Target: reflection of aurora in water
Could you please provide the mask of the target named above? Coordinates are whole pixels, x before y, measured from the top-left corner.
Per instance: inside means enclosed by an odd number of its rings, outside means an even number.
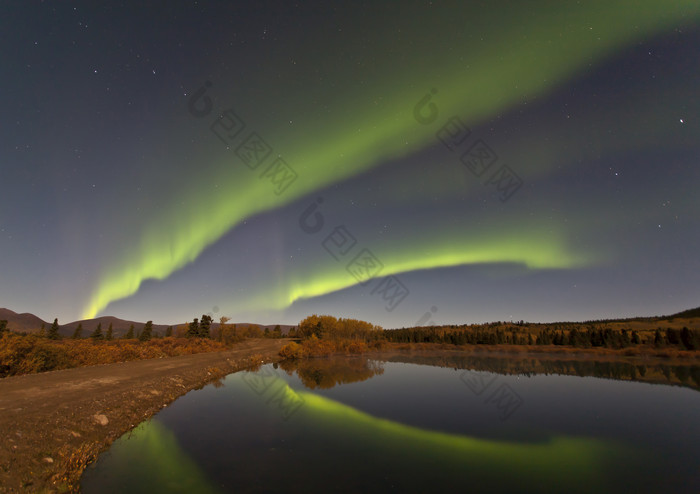
[[[609,467],[631,453],[609,441],[558,436],[536,443],[525,443],[489,440],[423,429],[376,417],[352,407],[316,394],[292,389],[284,380],[277,378],[277,382],[267,388],[279,394],[273,401],[262,395],[256,397],[258,405],[266,402],[269,409],[303,401],[303,406],[285,426],[300,429],[305,436],[299,439],[327,449],[329,444],[339,444],[352,450],[368,452],[387,460],[385,465],[343,465],[357,470],[359,476],[365,467],[375,471],[397,463],[415,468],[416,463],[432,470],[434,475],[464,477],[489,483],[495,491],[515,489],[523,485],[538,486],[537,491],[557,490],[569,492],[604,491]],[[131,436],[117,441],[98,465],[105,467],[96,475],[87,474],[82,486],[87,493],[101,480],[111,486],[124,482],[123,489],[132,489],[136,478],[138,488],[148,492],[168,490],[194,492],[216,492],[213,481],[204,473],[205,459],[201,467],[179,445],[174,434],[156,418],[138,427]],[[327,474],[330,466],[336,469],[344,467],[336,464],[338,458],[328,454],[325,458],[309,459],[315,467],[303,473],[309,477]],[[235,396],[247,389],[236,376]],[[248,459],[245,452],[241,461]]]
[[[117,492],[131,487],[131,482],[137,480],[139,489],[145,492],[174,492],[213,493],[219,492],[209,481],[204,473],[193,459],[180,447],[174,433],[157,420],[151,420],[141,424],[130,433],[117,440],[101,460],[109,464],[109,470],[106,474],[106,485],[110,485],[110,491]],[[97,484],[105,478],[93,478],[88,484],[83,486],[82,491],[90,491],[93,483]],[[106,492],[103,484],[94,488],[96,492]]]

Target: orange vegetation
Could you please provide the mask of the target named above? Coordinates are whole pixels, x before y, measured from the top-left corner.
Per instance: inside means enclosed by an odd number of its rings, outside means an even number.
[[[144,342],[133,339],[127,340],[99,341],[84,339],[50,340],[32,335],[19,335],[5,332],[0,339],[0,377],[76,367],[134,360],[176,356],[181,355],[226,350],[225,344],[208,339],[198,338],[159,338]]]
[[[360,354],[368,351],[381,350],[387,344],[382,340],[377,340],[369,342],[353,339],[320,339],[313,335],[299,344],[292,342],[284,346],[280,351],[280,356],[287,358],[301,358],[326,356],[334,354],[342,354],[349,355]]]

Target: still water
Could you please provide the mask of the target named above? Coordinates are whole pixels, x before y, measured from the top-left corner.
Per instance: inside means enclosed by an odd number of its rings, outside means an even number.
[[[137,492],[441,492],[448,491],[523,493],[622,492],[700,492],[700,393],[697,389],[698,368],[692,366],[677,373],[687,380],[676,385],[634,381],[643,378],[654,381],[654,369],[625,372],[607,367],[594,366],[578,365],[574,372],[543,373],[541,363],[504,359],[462,359],[393,357],[390,361],[358,357],[308,360],[263,366],[254,371],[231,374],[221,381],[185,395],[112,445],[83,475],[82,490],[87,493]]]

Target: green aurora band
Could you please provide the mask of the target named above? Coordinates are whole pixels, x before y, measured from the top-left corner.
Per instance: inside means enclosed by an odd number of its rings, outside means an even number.
[[[248,217],[283,206],[332,183],[336,183],[391,160],[412,154],[434,143],[436,126],[418,124],[412,115],[415,104],[437,82],[440,91],[435,100],[443,112],[460,115],[467,125],[473,125],[528,99],[537,98],[629,45],[680,24],[694,22],[700,15],[700,3],[685,1],[662,2],[655,1],[587,2],[580,5],[547,4],[540,16],[527,15],[521,8],[534,9],[531,5],[490,13],[485,17],[499,36],[488,36],[496,41],[478,44],[471,37],[474,31],[463,26],[453,38],[422,33],[421,39],[434,40],[408,54],[413,58],[415,71],[408,71],[409,62],[395,68],[393,52],[377,52],[377,85],[370,96],[350,89],[341,101],[333,101],[333,118],[313,104],[314,84],[304,80],[294,98],[286,91],[279,103],[297,106],[301,126],[295,131],[280,128],[266,134],[300,175],[292,187],[279,196],[274,194],[269,183],[257,179],[256,174],[231,164],[230,158],[220,160],[220,173],[207,179],[237,186],[234,194],[226,186],[212,192],[205,202],[182,191],[175,202],[153,218],[134,243],[108,261],[83,312],[83,319],[93,318],[114,301],[136,294],[145,279],[162,280],[194,260],[208,247]],[[457,246],[443,245],[432,258],[415,260],[400,251],[385,274],[478,262],[522,262],[534,268],[548,267],[531,254],[534,245],[523,245],[524,255],[516,247],[503,250],[485,244],[470,252],[460,253]],[[288,303],[301,297],[314,296],[347,286],[348,280],[309,279],[297,283],[286,297]],[[448,56],[457,43],[470,63],[458,68]],[[456,26],[460,17],[452,14],[436,21],[436,30]],[[556,248],[554,265],[567,268],[561,261],[571,256]],[[380,95],[381,104],[357,104]],[[462,17],[485,19],[476,10]]]
[[[500,224],[502,228],[496,231],[474,229],[468,232],[458,231],[435,233],[431,230],[423,231],[418,236],[414,235],[393,239],[397,245],[410,245],[399,250],[390,244],[371,245],[370,251],[384,264],[379,277],[420,270],[466,265],[493,263],[511,263],[521,265],[528,269],[554,269],[573,268],[603,261],[592,253],[580,252],[566,240],[565,235],[553,231],[545,225],[521,223],[508,225]],[[339,263],[319,249],[326,262],[316,262],[313,267],[307,267],[273,283],[265,293],[253,300],[241,300],[239,307],[253,309],[282,309],[288,307],[298,300],[320,296],[356,285],[359,281],[346,270],[344,263]],[[449,241],[436,242],[436,238]]]

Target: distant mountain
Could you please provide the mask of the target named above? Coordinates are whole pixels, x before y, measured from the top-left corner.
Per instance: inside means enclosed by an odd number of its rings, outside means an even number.
[[[18,332],[26,332],[31,333],[41,331],[42,324],[48,330],[52,323],[49,323],[30,313],[23,313],[19,314],[11,310],[4,308],[0,308],[0,320],[8,320],[8,329]]]
[[[112,324],[114,337],[119,338],[128,332],[129,329],[133,324],[135,333],[140,332],[146,323],[142,322],[124,320],[111,316],[102,316],[95,319],[76,321],[60,326],[59,333],[64,336],[68,337],[72,336],[79,323],[83,326],[82,337],[87,337],[96,329],[97,325],[101,323],[102,332],[105,334],[110,324]],[[153,332],[163,336],[170,325],[158,324],[153,324]],[[268,325],[268,326],[252,323],[235,323],[239,327],[258,326],[264,331],[266,327],[272,331],[276,325]],[[177,334],[178,328],[183,328],[186,323],[182,323],[173,325],[173,334]],[[280,325],[283,334],[286,334],[293,325]],[[219,323],[213,323],[211,330],[219,328]],[[231,322],[227,324],[235,324]]]
[[[71,337],[79,324],[82,324],[82,337],[88,337],[97,327],[101,323],[102,334],[105,335],[111,323],[112,324],[114,337],[119,338],[128,332],[129,328],[133,325],[135,334],[143,329],[145,323],[133,321],[124,320],[111,316],[103,316],[98,318],[76,321],[59,326],[59,333],[65,337]],[[163,325],[153,324],[153,332],[163,335],[169,326]]]
[[[132,324],[136,333],[143,329],[145,322],[129,321],[110,316],[103,316],[94,319],[82,320],[64,324],[59,324],[59,334],[65,337],[71,337],[78,325],[82,324],[82,337],[88,337],[96,328],[100,324],[104,335],[112,323],[114,337],[119,338],[128,332]],[[29,313],[18,314],[8,309],[0,308],[0,320],[8,320],[7,328],[15,332],[38,333],[43,325],[47,331],[53,323],[45,321],[34,315]],[[259,326],[264,331],[267,327],[271,332],[277,325],[263,325],[252,323],[235,323],[240,327]],[[153,332],[164,335],[169,325],[153,324]],[[287,334],[292,325],[280,325],[283,334]],[[173,332],[177,332],[178,326],[183,326],[184,322],[173,326]],[[212,329],[218,328],[219,324],[214,322]]]

